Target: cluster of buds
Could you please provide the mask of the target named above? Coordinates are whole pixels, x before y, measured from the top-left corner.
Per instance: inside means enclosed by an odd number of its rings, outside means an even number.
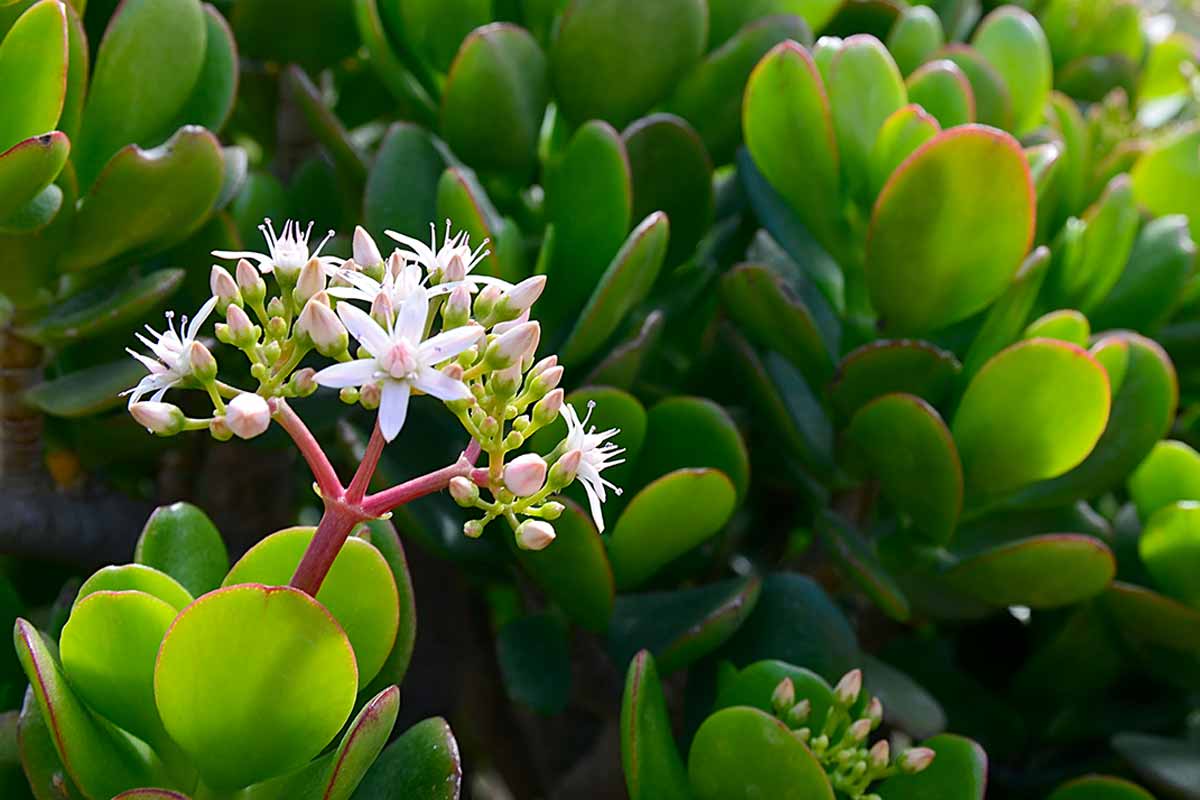
[[[844,675],[833,690],[833,703],[824,720],[812,720],[812,705],[809,699],[797,699],[794,682],[787,677],[777,685],[772,695],[771,704],[776,717],[789,727],[795,736],[807,745],[822,766],[835,790],[851,800],[880,800],[879,795],[868,792],[872,784],[896,774],[915,774],[927,768],[934,759],[935,751],[924,747],[906,748],[893,759],[889,742],[883,738],[870,745],[869,737],[883,722],[883,707],[878,698],[872,697],[856,712],[862,690],[862,672],[856,669]]]
[[[541,330],[529,311],[544,290],[545,276],[533,276],[515,284],[472,272],[488,254],[485,243],[472,250],[465,231],[452,236],[449,224],[440,246],[435,233],[429,244],[388,230],[399,245],[386,258],[364,228],[356,228],[351,260],[320,255],[328,236],[309,252],[310,230],[289,221],[278,236],[269,219],[261,228],[268,246],[266,253],[215,251],[216,256],[236,261],[233,271],[215,264],[209,277],[212,296],[191,322],[140,338],[152,355],[131,352],[150,372],[129,393],[131,415],[153,432],[164,436],[206,427],[217,439],[251,438],[265,432],[280,402],[314,393],[320,385],[339,390],[342,401],[378,411],[377,432],[390,443],[404,426],[411,396],[427,395],[437,398],[458,418],[488,464],[451,480],[448,488],[459,505],[483,512],[463,527],[467,536],[478,537],[489,522],[503,516],[521,548],[540,549],[554,540],[553,522],[565,509],[553,496],[578,478],[583,483],[598,527],[604,530],[600,506],[607,490],[620,491],[599,474],[624,452],[610,440],[617,430],[598,433],[563,400],[562,369],[554,355],[536,360]],[[215,325],[216,339],[244,354],[257,387],[246,391],[218,380],[218,364],[208,346],[197,338],[204,322],[214,311],[224,319]],[[212,401],[212,414],[192,419],[162,397],[170,388],[203,389]],[[561,417],[569,433],[550,454],[521,453],[531,435]],[[315,355],[336,362],[319,370],[302,364]]]

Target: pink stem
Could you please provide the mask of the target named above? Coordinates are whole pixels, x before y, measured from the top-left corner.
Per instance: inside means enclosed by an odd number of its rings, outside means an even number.
[[[325,453],[306,425],[283,399],[272,399],[271,404],[274,417],[295,442],[311,470],[323,497],[333,499],[340,499],[344,493],[342,485]]]
[[[378,517],[399,506],[426,495],[445,489],[454,477],[471,475],[474,463],[481,449],[473,439],[456,463],[377,493],[366,497],[361,504],[362,512],[372,518]]]
[[[361,462],[350,484],[345,493],[345,501],[352,505],[357,505],[362,501],[379,461],[386,442],[377,421]]]
[[[311,541],[291,579],[290,585],[315,597],[345,541],[355,526],[366,519],[360,510],[339,501],[327,501],[324,514]]]

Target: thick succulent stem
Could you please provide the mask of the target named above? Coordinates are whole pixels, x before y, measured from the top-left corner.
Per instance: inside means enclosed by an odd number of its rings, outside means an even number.
[[[293,576],[290,585],[315,597],[344,543],[355,526],[371,517],[364,515],[360,509],[339,500],[327,500],[324,512],[316,531]]]

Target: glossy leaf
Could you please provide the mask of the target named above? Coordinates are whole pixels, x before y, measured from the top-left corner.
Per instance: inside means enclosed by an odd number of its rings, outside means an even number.
[[[613,608],[615,590],[612,571],[603,542],[589,516],[574,502],[568,501],[563,515],[554,522],[556,537],[552,546],[539,551],[518,550],[517,557],[522,566],[539,586],[571,619],[589,630],[601,632],[607,628]]]
[[[569,699],[571,686],[571,666],[567,628],[561,619],[548,612],[517,617],[502,627],[497,634],[497,659],[505,688],[510,699],[543,715],[549,716],[562,713]]]
[[[934,696],[905,673],[885,662],[868,655],[864,657],[863,669],[865,686],[868,691],[879,698],[883,706],[888,725],[901,729],[919,739],[930,737],[943,732],[947,725],[946,713]]]
[[[1087,318],[1079,312],[1071,309],[1064,309],[1046,314],[1030,323],[1026,328],[1022,336],[1023,339],[1045,338],[1067,342],[1079,347],[1086,347],[1091,334],[1090,325]]]
[[[823,511],[818,518],[816,528],[833,560],[838,566],[885,615],[897,621],[907,621],[910,616],[910,604],[904,592],[880,562],[873,542],[863,536],[840,516],[833,512]]]
[[[1001,75],[982,54],[969,45],[949,45],[940,53],[940,58],[951,61],[961,70],[970,83],[975,106],[975,121],[1005,130],[1013,128],[1013,102],[1011,94]]]
[[[934,10],[927,6],[917,5],[903,9],[888,35],[886,42],[888,48],[902,74],[909,75],[924,63],[945,44],[945,36],[941,21]]]
[[[939,134],[916,151],[890,178],[875,203],[866,246],[867,281],[873,304],[890,330],[913,331],[934,330],[966,317],[993,302],[1011,281],[1032,241],[1034,229],[1034,192],[1028,165],[1017,143],[1006,134],[979,126],[964,126]],[[976,190],[981,184],[991,187],[985,196]]]
[[[972,39],[972,45],[1002,77],[1012,99],[1014,134],[1023,134],[1040,123],[1053,84],[1053,67],[1049,44],[1041,27],[1033,16],[1022,9],[1012,6],[1005,6],[989,14],[977,28]]]
[[[834,14],[841,0],[749,0],[745,2],[738,0],[709,0],[709,28],[708,51],[717,50],[722,44],[751,27],[764,18],[772,16],[794,15],[804,19],[809,27],[814,30],[822,28]]]
[[[417,613],[413,587],[406,554],[394,525],[389,520],[375,520],[365,523],[370,543],[382,556],[390,568],[398,593],[399,623],[394,643],[385,662],[374,679],[361,690],[371,694],[381,693],[391,684],[399,685],[407,672],[415,645],[417,622]]]
[[[228,555],[219,531],[203,511],[190,503],[178,502],[171,505],[158,507],[149,517],[138,540],[134,555],[135,562],[160,570],[175,579],[195,597],[219,587],[229,567]]]
[[[30,203],[51,184],[65,165],[71,144],[61,132],[50,132],[21,141],[0,154],[0,221],[6,221]]]
[[[62,112],[56,127],[73,140],[78,136],[87,91],[90,57],[87,34],[77,6],[66,3],[68,46],[66,92]]]
[[[473,174],[461,168],[452,166],[443,173],[437,184],[436,205],[438,219],[451,219],[459,229],[467,232],[474,243],[480,243],[487,239],[495,243],[502,223],[498,213]],[[504,277],[498,252],[493,252],[482,259],[477,269],[481,274]]]
[[[758,709],[741,706],[718,711],[702,723],[693,740],[688,759],[688,772],[694,796],[699,800],[749,800],[768,796],[780,800],[834,800],[833,791],[819,762],[782,722]]]
[[[452,69],[452,62],[462,43],[472,31],[490,22],[495,18],[492,9],[495,0],[452,0],[448,2],[431,2],[427,0],[386,0],[380,4],[385,20],[394,34],[424,62],[435,70],[444,73]]]
[[[733,511],[736,499],[735,487],[723,473],[710,469],[680,469],[655,480],[634,496],[618,520],[608,541],[610,558],[617,586],[622,589],[634,587],[644,582],[671,561],[707,540],[722,528]]]
[[[390,127],[369,170],[363,202],[365,224],[379,241],[385,229],[392,229],[423,241],[428,235],[428,224],[436,220],[438,184],[446,165],[428,132],[410,123],[398,121]]]
[[[745,334],[757,344],[780,353],[795,365],[814,383],[823,383],[831,376],[833,368],[830,344],[824,339],[816,318],[803,299],[794,292],[778,271],[767,266],[754,264],[740,264],[722,278],[720,289],[726,308]]]
[[[593,120],[581,126],[571,139],[559,162],[546,177],[546,210],[548,222],[553,225],[553,251],[541,313],[550,315],[543,324],[559,325],[565,323],[571,314],[581,308],[602,278],[611,260],[621,248],[631,224],[633,192],[629,161],[624,142],[619,133],[605,122]]]
[[[398,591],[390,567],[378,550],[361,538],[351,537],[343,544],[315,598],[340,624],[353,648],[357,663],[360,684],[364,686],[377,674],[392,649],[399,627],[399,602]],[[265,538],[252,548],[231,568],[221,585],[228,587],[240,584],[264,584],[268,586],[286,586],[295,572],[315,532],[313,528],[297,527],[279,531]]]
[[[707,35],[707,10],[703,0],[666,0],[647,4],[636,0],[571,0],[562,14],[550,56],[552,82],[562,111],[576,122],[597,118],[622,127],[662,99],[702,54]]]
[[[928,768],[914,775],[896,775],[879,784],[876,790],[883,800],[923,800],[934,796],[942,800],[984,800],[987,783],[988,758],[982,747],[972,740],[952,734],[943,734],[921,742],[921,746],[932,748],[937,754]]]
[[[131,0],[120,5],[100,42],[82,121],[80,140],[76,143],[75,162],[81,186],[90,187],[111,157],[131,142],[150,148],[161,143],[145,138],[160,133],[186,103],[204,67],[207,31],[206,16],[198,0]],[[177,179],[174,190],[197,179]],[[154,75],[154,80],[144,80],[146,75]]]
[[[560,352],[562,363],[570,365],[581,363],[594,354],[616,330],[627,313],[645,299],[657,277],[665,259],[670,236],[667,216],[656,211],[635,228],[608,267],[577,320]]]
[[[1032,537],[989,549],[962,559],[947,570],[943,577],[951,587],[993,606],[1025,605],[1034,608],[1051,608],[1075,603],[1102,592],[1115,575],[1115,562],[1109,549],[1096,538],[1075,534],[1049,534]],[[1069,582],[1061,578],[1065,575],[1071,575]]]
[[[732,636],[752,611],[759,598],[762,581],[757,578],[727,580],[697,588],[641,594],[624,594],[618,599],[609,633],[609,648],[615,663],[624,663],[640,651],[647,650],[653,653],[662,674],[668,674],[691,664],[713,651]]]
[[[935,407],[949,395],[962,368],[954,354],[924,341],[907,339],[893,340],[882,339],[854,349],[841,360],[828,392],[833,407],[842,419],[849,420],[858,410],[871,401],[886,394],[903,393],[918,396]]]
[[[951,426],[962,460],[967,493],[976,496],[999,494],[1039,480],[1054,478],[1078,466],[1092,451],[1108,423],[1111,399],[1108,377],[1101,366],[1084,350],[1066,343],[1049,340],[1026,340],[1003,351],[986,363],[968,386]]]
[[[1141,157],[1132,170],[1133,192],[1137,203],[1156,217],[1179,213],[1186,215],[1190,221],[1193,238],[1200,236],[1200,144],[1200,126],[1192,125],[1185,126],[1155,141]]]
[[[221,148],[214,136],[200,128],[182,128],[161,147],[145,151],[135,145],[127,145],[109,161],[88,194],[82,199],[74,224],[71,241],[59,262],[63,270],[74,271],[95,267],[117,256],[130,257],[159,250],[184,238],[201,225],[219,197],[224,177]]]
[[[41,718],[45,720],[58,757],[70,780],[88,795],[108,797],[130,788],[158,784],[166,780],[160,763],[144,745],[92,715],[70,686],[50,648],[36,629],[26,621],[19,619],[13,632],[18,655],[31,684]]]
[[[430,718],[414,725],[397,738],[372,765],[354,795],[354,800],[393,800],[398,797],[414,800],[458,800],[462,783],[462,767],[457,743],[447,723],[442,718]]]
[[[80,585],[74,601],[74,605],[96,592],[147,594],[161,601],[178,612],[191,603],[195,597],[168,574],[142,564],[123,564],[104,567],[94,573]]]
[[[474,30],[464,41],[452,65],[442,95],[441,130],[451,148],[468,163],[482,171],[502,172],[524,180],[536,164],[538,134],[548,97],[546,57],[530,33],[514,25],[497,23]],[[493,123],[486,126],[479,125],[478,110],[486,105]]]
[[[131,359],[126,358],[119,361],[90,367],[38,384],[24,394],[24,400],[50,416],[73,418],[87,416],[115,407],[124,401],[118,393],[135,385],[146,372],[144,367]]]
[[[222,129],[233,110],[238,86],[238,53],[232,30],[222,14],[213,6],[205,3],[203,7],[206,30],[204,60],[192,91],[182,107],[160,133],[164,138],[183,125],[199,125],[216,132]]]
[[[686,119],[700,137],[716,164],[730,162],[741,139],[741,112],[745,85],[754,67],[771,48],[783,41],[791,39],[810,46],[812,33],[804,17],[781,13],[777,15],[752,19],[693,69],[680,81],[666,105],[667,110]],[[766,0],[782,6],[804,4],[804,0]],[[718,11],[710,5],[710,16],[715,17]],[[711,19],[714,36],[718,20]],[[746,5],[740,4],[739,13]]]
[[[53,735],[43,716],[31,685],[26,690],[19,717],[17,730],[20,761],[20,774],[21,788],[27,792],[32,791],[35,800],[84,800],[84,796],[66,771],[57,750]]]
[[[1086,313],[1102,302],[1120,277],[1134,244],[1139,221],[1128,176],[1119,175],[1110,182],[1101,198],[1083,215],[1085,226],[1075,258],[1059,265],[1060,269],[1052,270],[1046,287],[1052,302],[1064,307],[1078,308]]]
[[[678,396],[664,400],[650,409],[647,420],[647,437],[638,463],[633,486],[642,486],[672,470],[688,467],[709,467],[723,471],[733,484],[739,499],[744,497],[749,485],[749,454],[733,420],[723,408],[710,400],[693,397]]]
[[[919,105],[937,120],[943,129],[975,122],[976,118],[975,96],[970,81],[954,61],[940,59],[924,64],[909,76],[906,83],[909,100]]]
[[[664,213],[671,224],[665,267],[673,267],[689,258],[712,224],[714,213],[712,163],[702,141],[684,119],[668,114],[654,114],[630,124],[622,134],[629,160],[633,191],[633,219],[642,219],[659,212]]]
[[[1051,252],[1044,246],[1036,249],[1026,258],[1010,286],[990,308],[964,359],[963,374],[968,377],[975,375],[983,365],[1001,350],[1018,339],[1035,304],[1050,263]]]
[[[1173,503],[1184,500],[1200,500],[1200,454],[1184,442],[1169,440],[1156,444],[1150,453],[1129,478],[1129,493],[1137,507],[1139,517],[1146,521],[1158,510]]]
[[[714,712],[727,708],[740,706],[756,708],[767,713],[773,713],[772,695],[777,686],[785,679],[791,679],[797,701],[808,700],[811,705],[809,720],[812,727],[821,727],[834,703],[833,691],[824,678],[808,669],[777,660],[764,660],[753,663],[738,671],[719,687],[713,707]]]
[[[75,604],[61,635],[60,646],[62,666],[73,688],[90,708],[143,740],[161,746],[168,741],[155,706],[154,693],[154,664],[163,636],[179,611],[176,607],[152,595],[137,591],[95,591]]]
[[[359,44],[352,4],[349,0],[243,0],[231,8],[230,19],[246,58],[283,64],[295,62],[307,69],[315,70],[334,65],[340,60],[352,55]]]
[[[164,269],[149,274],[137,280],[112,287],[103,287],[99,296],[88,294],[56,307],[21,330],[22,337],[44,345],[59,346],[91,338],[106,330],[135,322],[157,307],[181,286],[185,273],[183,269]]]
[[[630,800],[690,800],[687,774],[672,733],[670,718],[654,658],[649,651],[643,650],[632,659],[627,670],[620,717],[622,765]]]
[[[353,705],[357,684],[354,651],[338,623],[318,602],[296,589],[249,584],[228,587],[205,595],[176,618],[161,646],[155,671],[155,698],[166,729],[195,765],[207,785],[227,791],[299,768],[322,750],[346,722]],[[287,680],[279,680],[280,665],[286,665]],[[260,688],[266,684],[273,688],[266,694]]]
[[[1195,585],[1194,577],[1200,561],[1200,501],[1180,501],[1160,508],[1148,519],[1138,544],[1140,557],[1157,587],[1165,593],[1195,608],[1200,608],[1200,592]]]
[[[1179,303],[1184,284],[1194,271],[1196,246],[1188,232],[1187,219],[1181,215],[1173,215],[1152,220],[1143,227],[1134,245],[1128,261],[1112,289],[1098,306],[1088,313],[1097,330],[1129,328],[1148,333],[1161,326]]]
[[[8,111],[0,119],[0,153],[7,151],[18,143],[55,129],[63,109],[67,88],[68,62],[68,34],[67,13],[63,5],[55,0],[41,0],[24,11],[0,41],[0,96],[4,97]],[[9,203],[4,191],[0,191],[0,209]],[[0,190],[8,188],[0,184]]]
[[[839,236],[840,160],[829,100],[816,65],[807,50],[795,43],[784,42],[772,49],[753,71],[747,84],[743,107],[743,130],[747,147],[758,169],[784,198],[816,238],[827,245]]]
[[[963,471],[955,441],[945,423],[935,409],[923,400],[910,394],[887,394],[870,402],[855,413],[845,435],[868,465],[869,472],[879,480],[884,495],[893,506],[910,517],[917,533],[936,544],[947,544],[953,534],[963,500]]]
[[[939,133],[941,129],[937,120],[917,105],[908,105],[896,111],[886,119],[881,127],[870,152],[868,182],[868,197],[875,198],[896,169],[916,150]]]
[[[872,36],[856,35],[847,39],[831,64],[827,85],[838,149],[847,186],[852,196],[868,198],[870,181],[869,168],[871,152],[885,121],[908,102],[904,80],[891,56],[881,43]]]

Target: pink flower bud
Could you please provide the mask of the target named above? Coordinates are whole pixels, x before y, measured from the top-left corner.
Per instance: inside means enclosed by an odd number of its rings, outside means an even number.
[[[334,357],[346,349],[349,344],[348,334],[343,324],[330,307],[314,296],[305,305],[296,323],[296,330],[308,336],[319,353],[329,357]]]
[[[305,263],[300,272],[294,292],[294,297],[299,304],[305,303],[315,295],[325,289],[326,281],[324,269],[315,256]]]
[[[218,265],[213,265],[210,274],[210,288],[213,296],[218,299],[218,307],[222,309],[229,304],[240,304],[241,296],[238,286],[232,275],[224,268]]]
[[[553,354],[545,357],[532,366],[529,372],[529,377],[532,378],[537,376],[558,364],[558,356]]]
[[[176,406],[170,403],[146,401],[140,401],[129,406],[129,412],[137,422],[151,432],[160,436],[170,436],[179,433],[183,428],[185,421],[184,413]]]
[[[502,291],[499,287],[493,284],[489,284],[480,291],[475,300],[474,307],[475,316],[482,321],[490,316],[492,311],[501,295]]]
[[[227,328],[231,343],[240,347],[246,347],[254,343],[257,339],[255,327],[248,316],[239,306],[231,305],[226,311]]]
[[[394,307],[389,295],[385,291],[380,291],[375,297],[373,301],[369,312],[372,319],[386,330],[390,329],[395,315]]]
[[[536,387],[538,392],[545,392],[555,388],[558,386],[564,373],[564,368],[561,366],[555,366],[546,370],[535,378]]]
[[[924,747],[916,747],[906,751],[898,758],[898,765],[901,771],[908,774],[916,774],[927,768],[935,758],[936,754],[932,749]]]
[[[382,390],[381,385],[377,382],[363,385],[360,391],[359,402],[364,409],[369,410],[374,410],[378,408],[381,402]]]
[[[542,520],[528,519],[519,526],[516,533],[517,545],[522,549],[536,551],[544,549],[555,539],[556,535],[552,525]]]
[[[466,276],[466,265],[460,253],[455,252],[451,257],[445,268],[444,279],[447,282],[459,282],[464,280]]]
[[[201,382],[205,383],[214,379],[217,373],[217,364],[211,352],[204,344],[198,341],[193,341],[188,351],[188,361],[191,375]]]
[[[549,477],[552,485],[556,488],[562,488],[568,485],[574,480],[582,458],[582,451],[578,449],[573,449],[561,456],[554,464],[550,471]]]
[[[834,689],[834,695],[837,702],[844,706],[850,706],[856,702],[861,691],[862,685],[862,673],[860,669],[854,669],[844,675]]]
[[[387,259],[386,268],[387,272],[395,278],[401,275],[407,264],[405,256],[396,249]]]
[[[540,297],[545,287],[547,279],[545,275],[536,275],[525,279],[515,285],[504,294],[500,302],[504,312],[516,315],[530,308]]]
[[[368,232],[361,226],[356,226],[353,237],[353,260],[363,266],[373,266],[383,262],[383,258],[375,242]]]
[[[261,278],[257,270],[250,261],[244,258],[238,260],[235,270],[237,282],[241,291],[252,291]]]
[[[543,487],[547,474],[547,464],[541,456],[532,453],[519,456],[506,466],[503,475],[505,485],[516,497],[527,497],[536,493]]]
[[[465,284],[460,284],[450,293],[442,312],[445,329],[460,327],[469,321],[471,310],[471,292]]]
[[[890,747],[887,740],[879,740],[870,750],[868,754],[868,758],[871,768],[877,770],[881,770],[887,767],[890,759]]]
[[[545,425],[557,419],[564,402],[564,392],[560,387],[550,392],[536,403],[533,413],[533,421],[539,425]]]
[[[873,696],[866,709],[866,717],[872,722],[872,729],[879,726],[883,719],[883,707],[881,701],[876,697]]]
[[[473,506],[476,501],[479,497],[479,488],[473,481],[463,476],[457,476],[451,479],[448,486],[450,494],[457,504],[465,508]]]
[[[857,720],[849,726],[848,733],[851,739],[857,742],[864,741],[870,733],[871,727],[871,720],[864,718]]]
[[[265,432],[270,424],[271,414],[266,400],[258,394],[250,393],[241,393],[227,403],[225,418],[226,423],[231,432],[243,439],[251,439]]]
[[[796,695],[794,682],[789,678],[784,678],[776,687],[771,697],[772,706],[777,715],[781,715],[788,711],[796,702]]]
[[[540,325],[536,322],[527,322],[507,331],[496,338],[488,348],[485,358],[489,366],[495,369],[504,369],[520,362],[530,349],[535,347],[540,337]]]

